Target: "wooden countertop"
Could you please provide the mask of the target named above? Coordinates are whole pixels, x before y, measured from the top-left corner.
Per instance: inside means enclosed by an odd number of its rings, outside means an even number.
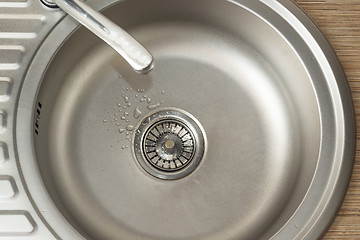
[[[324,237],[323,240],[338,239],[360,239],[360,141],[360,85],[360,0],[294,0],[317,24],[330,42],[338,55],[345,71],[353,97],[355,107],[357,131],[357,148],[354,168],[349,188],[343,204],[336,218]]]

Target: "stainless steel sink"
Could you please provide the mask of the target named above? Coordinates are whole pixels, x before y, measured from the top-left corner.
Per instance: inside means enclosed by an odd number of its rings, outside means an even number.
[[[48,9],[38,1],[31,1],[31,11],[42,14],[46,29],[38,33],[33,53],[22,63],[23,83],[17,87],[17,100],[13,100],[14,111],[7,114],[14,123],[13,133],[9,132],[8,157],[4,161],[5,166],[14,155],[15,166],[1,169],[0,175],[10,176],[18,189],[23,213],[34,230],[21,235],[38,239],[92,240],[135,239],[204,239],[208,240],[253,239],[318,239],[326,229],[340,205],[347,186],[354,156],[354,119],[351,100],[343,71],[332,49],[311,20],[292,2],[285,0],[248,1],[204,0],[193,1],[163,0],[150,0],[100,1],[90,0],[86,2],[127,31],[153,54],[156,66],[149,74],[139,75],[110,47],[59,9]],[[17,236],[0,228],[0,236]]]

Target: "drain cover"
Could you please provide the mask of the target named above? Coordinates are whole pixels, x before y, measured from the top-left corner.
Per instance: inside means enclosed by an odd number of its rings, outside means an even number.
[[[159,178],[172,180],[184,177],[194,171],[199,164],[203,156],[205,147],[203,131],[199,123],[190,114],[178,109],[164,109],[146,117],[140,124],[137,130],[134,139],[134,152],[137,159],[142,168],[151,175]]]

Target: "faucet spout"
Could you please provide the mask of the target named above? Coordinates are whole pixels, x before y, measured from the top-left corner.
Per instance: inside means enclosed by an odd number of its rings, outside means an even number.
[[[60,8],[91,31],[108,44],[120,54],[137,73],[144,74],[148,73],[154,68],[154,59],[150,52],[147,50],[136,40],[124,30],[107,18],[80,0],[51,0]]]

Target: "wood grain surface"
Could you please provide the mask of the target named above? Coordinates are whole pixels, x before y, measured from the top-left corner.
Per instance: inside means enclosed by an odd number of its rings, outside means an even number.
[[[324,237],[323,240],[338,239],[360,239],[360,140],[360,53],[360,0],[294,0],[314,21],[319,27],[330,42],[337,53],[345,71],[353,97],[356,115],[357,135],[357,147],[355,163],[353,172],[349,188],[343,204],[336,218]]]

